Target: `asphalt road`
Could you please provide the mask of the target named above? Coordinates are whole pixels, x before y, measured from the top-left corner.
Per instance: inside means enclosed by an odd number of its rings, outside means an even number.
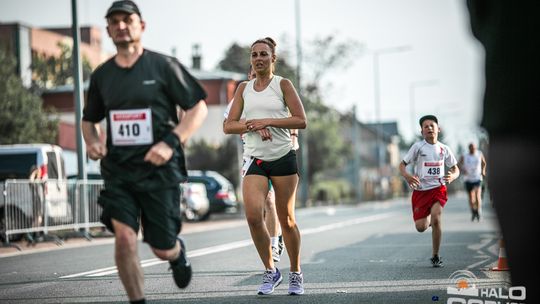
[[[139,250],[145,275],[145,292],[149,303],[448,303],[447,287],[455,287],[457,274],[467,274],[468,281],[485,288],[507,288],[509,280],[508,273],[490,270],[498,261],[498,230],[491,206],[485,206],[484,219],[480,222],[471,222],[465,195],[459,194],[450,198],[443,214],[443,242],[440,251],[446,266],[442,268],[432,268],[429,262],[431,254],[431,229],[421,234],[415,231],[408,198],[350,206],[317,207],[297,210],[297,218],[302,234],[302,268],[304,275],[306,294],[294,297],[287,295],[288,258],[284,255],[278,266],[285,275],[283,282],[271,296],[257,296],[256,292],[260,283],[263,268],[253,245],[244,218],[231,218],[186,225],[184,236],[194,271],[194,277],[188,289],[180,290],[174,285],[167,263],[156,259],[145,244],[141,243]],[[49,245],[21,252],[0,250],[0,303],[127,303],[127,298],[114,267],[112,238],[90,241],[67,242],[64,246]]]

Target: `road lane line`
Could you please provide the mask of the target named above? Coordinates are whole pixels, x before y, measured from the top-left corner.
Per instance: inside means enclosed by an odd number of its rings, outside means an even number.
[[[320,226],[319,227],[302,229],[301,233],[303,236],[342,228],[349,226],[376,221],[388,218],[398,214],[398,212],[386,213],[373,215],[354,219],[342,222]],[[193,250],[187,253],[188,258],[197,257],[232,250],[249,246],[253,244],[252,239],[247,239],[239,241]],[[80,277],[99,277],[117,273],[117,268],[114,266],[80,273],[73,274],[60,277],[60,279],[64,279]],[[165,263],[169,261],[164,261],[157,258],[151,258],[153,259],[141,260],[141,267],[147,267]]]
[[[96,273],[107,271],[114,269],[116,270],[116,266],[112,266],[114,267],[110,267],[98,269],[90,271],[80,273],[61,277],[59,278],[70,278],[75,277],[86,276],[91,274]]]

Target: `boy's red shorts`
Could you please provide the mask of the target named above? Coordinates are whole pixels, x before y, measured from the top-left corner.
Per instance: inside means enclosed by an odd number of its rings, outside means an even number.
[[[436,202],[440,203],[441,207],[444,207],[447,201],[447,189],[445,185],[439,187],[424,191],[414,190],[412,196],[412,201],[413,217],[414,221],[424,218],[430,215],[431,208]]]

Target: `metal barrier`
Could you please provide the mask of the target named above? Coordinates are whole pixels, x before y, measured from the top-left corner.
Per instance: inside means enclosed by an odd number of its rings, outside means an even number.
[[[88,234],[91,227],[105,227],[100,223],[101,207],[97,203],[98,196],[103,187],[103,181],[99,180],[75,181],[64,181],[52,180],[42,181],[20,180],[11,179],[5,181],[0,198],[0,238],[3,244],[7,244],[11,241],[18,240],[23,236],[38,232],[48,235],[49,231],[67,230],[82,231]]]

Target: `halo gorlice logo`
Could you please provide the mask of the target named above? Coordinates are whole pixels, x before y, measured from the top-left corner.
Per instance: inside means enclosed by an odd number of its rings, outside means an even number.
[[[449,304],[525,304],[526,296],[526,291],[525,287],[521,286],[505,288],[478,288],[478,279],[472,272],[465,270],[459,270],[451,274],[450,278],[451,286],[447,287],[447,293],[449,297],[446,303]]]
[[[466,270],[458,270],[451,274],[450,278],[451,286],[447,287],[447,294],[452,295],[469,296],[478,297],[479,293],[479,289],[477,287],[477,279],[475,275],[471,272]]]

